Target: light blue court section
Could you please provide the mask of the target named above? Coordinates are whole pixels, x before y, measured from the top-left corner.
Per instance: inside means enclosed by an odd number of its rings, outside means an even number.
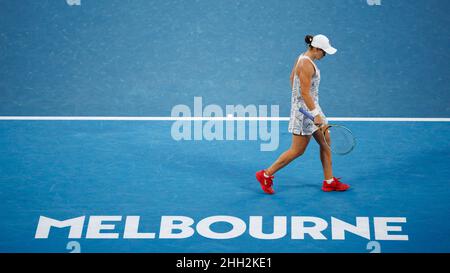
[[[330,221],[330,216],[355,224],[355,217],[406,217],[408,222],[401,225],[403,230],[391,234],[408,234],[409,241],[379,241],[382,252],[450,252],[450,246],[450,197],[449,182],[450,145],[448,138],[450,127],[448,123],[392,122],[346,122],[358,139],[357,147],[349,156],[334,158],[334,173],[352,186],[351,191],[340,193],[325,193],[320,190],[322,177],[317,144],[312,142],[305,154],[276,175],[275,184],[276,195],[264,195],[254,177],[255,171],[265,167],[290,145],[291,136],[286,132],[287,122],[280,122],[280,148],[273,152],[260,152],[260,141],[174,141],[170,134],[171,122],[113,121],[0,121],[0,201],[0,252],[67,252],[68,229],[52,229],[49,239],[34,240],[38,219],[41,215],[61,220],[86,215],[141,215],[140,232],[158,232],[161,215],[181,215],[193,218],[196,222],[209,216],[218,215],[236,216],[247,221],[249,216],[264,216],[264,230],[269,233],[272,229],[272,216],[315,216]],[[367,239],[348,233],[345,240],[332,240],[329,228],[323,233],[329,240],[291,240],[288,228],[288,236],[275,240],[260,240],[250,237],[248,233],[234,239],[224,240],[206,239],[197,234],[189,238],[176,240],[78,239],[83,252],[366,252]],[[231,226],[218,224],[213,229],[218,232],[226,232]],[[124,227],[122,222],[117,225],[115,232],[123,232]]]
[[[305,50],[304,39],[305,34],[327,34],[338,51],[336,55],[327,57],[318,63],[322,72],[321,103],[328,116],[377,117],[449,117],[450,72],[448,68],[450,36],[450,2],[443,0],[380,0],[381,6],[369,6],[366,0],[230,0],[169,0],[163,1],[81,0],[81,6],[68,6],[65,0],[0,0],[0,116],[12,115],[41,116],[168,116],[173,105],[192,103],[193,96],[203,96],[205,104],[280,105],[280,116],[288,116],[290,108],[289,76],[296,57]]]

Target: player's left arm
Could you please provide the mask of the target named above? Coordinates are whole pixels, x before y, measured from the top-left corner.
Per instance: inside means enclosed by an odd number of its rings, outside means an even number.
[[[297,63],[297,59],[293,67],[290,77],[291,88],[292,90],[293,85],[293,81],[296,71]]]

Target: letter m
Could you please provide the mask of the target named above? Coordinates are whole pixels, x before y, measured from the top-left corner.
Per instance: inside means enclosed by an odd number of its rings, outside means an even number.
[[[56,220],[48,217],[40,216],[37,228],[36,230],[35,239],[47,239],[49,235],[51,227],[61,228],[70,227],[70,230],[68,238],[81,238],[85,217],[83,216],[62,221]]]

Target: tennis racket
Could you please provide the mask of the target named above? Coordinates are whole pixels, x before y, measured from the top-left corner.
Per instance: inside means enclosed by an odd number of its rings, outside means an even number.
[[[339,155],[345,155],[350,153],[354,148],[356,144],[356,140],[351,131],[347,128],[345,126],[333,124],[326,124],[320,128],[325,142],[329,147],[332,152]],[[314,121],[314,117],[307,111],[301,108],[300,107],[299,111],[312,121]],[[330,141],[327,141],[326,132],[328,132],[330,136]]]

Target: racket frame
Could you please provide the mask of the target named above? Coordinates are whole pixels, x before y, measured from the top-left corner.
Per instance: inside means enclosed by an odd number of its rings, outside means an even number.
[[[342,125],[334,124],[325,124],[321,127],[319,127],[319,130],[321,130],[323,138],[325,142],[331,151],[336,154],[341,155],[345,155],[350,153],[355,148],[356,144],[356,139],[350,129]],[[344,152],[338,152],[335,150],[333,150],[332,146],[327,142],[326,133],[330,127],[331,128],[333,127],[338,127],[343,129],[349,132],[351,137],[352,137],[352,143],[353,143],[351,147],[348,151]]]

